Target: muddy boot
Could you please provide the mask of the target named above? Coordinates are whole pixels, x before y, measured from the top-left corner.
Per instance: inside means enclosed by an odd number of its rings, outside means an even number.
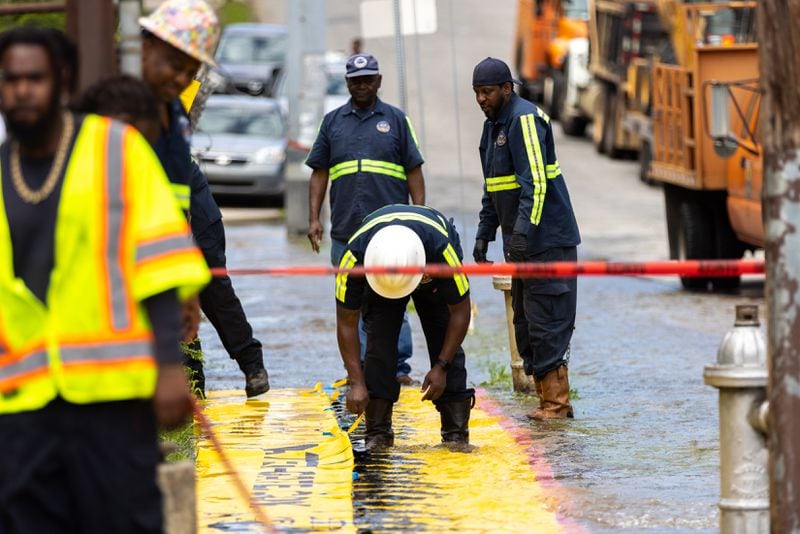
[[[567,367],[562,365],[546,374],[541,381],[542,395],[540,402],[542,406],[526,417],[537,420],[561,419],[574,417],[569,398],[569,384]]]
[[[366,435],[365,446],[367,451],[374,451],[384,449],[393,446],[394,442],[394,435],[392,429],[392,417],[393,403],[385,399],[373,398],[369,400],[365,413]]]
[[[268,374],[265,368],[262,366],[250,369],[245,374],[246,385],[245,389],[246,395],[249,398],[262,394],[269,391],[270,387]]]
[[[448,443],[469,444],[469,421],[471,408],[475,398],[470,396],[467,400],[443,403],[438,406],[440,413],[442,443]]]

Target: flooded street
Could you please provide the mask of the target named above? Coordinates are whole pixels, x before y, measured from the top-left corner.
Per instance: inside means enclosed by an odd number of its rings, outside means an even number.
[[[567,519],[594,532],[630,529],[713,531],[717,530],[718,472],[718,446],[717,391],[703,384],[702,367],[714,361],[721,338],[733,323],[735,305],[741,303],[763,304],[763,284],[757,277],[747,280],[735,294],[699,294],[682,291],[677,278],[582,278],[579,283],[578,313],[570,366],[571,384],[576,393],[576,419],[567,422],[531,423],[523,415],[534,407],[535,400],[512,393],[502,294],[492,288],[491,278],[471,278],[472,294],[479,310],[465,344],[470,383],[483,389],[526,433],[531,453],[549,466],[552,501],[547,503]],[[332,278],[322,277],[284,277],[242,276],[233,279],[259,339],[263,341],[272,387],[310,388],[318,382],[328,385],[344,375],[336,344]],[[595,155],[588,142],[560,139],[559,157],[570,187],[584,241],[579,248],[580,259],[634,260],[667,259],[661,190],[638,183],[634,162],[613,162]],[[226,211],[230,268],[325,263],[326,249],[317,257],[303,237],[289,238],[278,214],[267,212],[244,216],[237,210]],[[213,330],[204,322],[201,331],[206,353],[210,389],[242,388],[243,379],[234,362],[227,359]],[[469,255],[477,214],[457,209],[461,202],[447,194],[449,181],[428,182],[431,202],[458,222]],[[412,376],[420,380],[426,372],[424,342],[418,322],[412,317],[415,347]],[[465,188],[464,194],[477,208],[478,194]],[[491,255],[499,261],[497,250],[490,248]],[[392,476],[402,478],[402,468]]]
[[[576,392],[574,421],[533,424],[524,417],[536,401],[512,392],[503,294],[493,289],[490,277],[471,278],[471,292],[478,309],[465,345],[470,383],[480,388],[519,429],[518,443],[524,443],[541,467],[538,476],[550,495],[545,502],[531,502],[529,506],[556,509],[568,530],[609,531],[714,531],[718,530],[719,464],[717,390],[703,384],[703,366],[714,362],[723,334],[733,325],[735,304],[758,304],[763,317],[763,277],[749,277],[733,295],[683,292],[678,278],[583,278],[579,281],[577,318],[570,364],[571,386]],[[424,148],[427,203],[454,218],[460,232],[467,261],[471,259],[482,185],[477,148],[483,116],[474,101],[469,81],[473,65],[487,55],[510,58],[515,2],[486,5],[474,0],[460,0],[451,17],[441,4],[438,33],[419,37],[421,57],[416,57],[412,39],[407,42],[407,63],[416,70],[410,73],[408,114],[415,122]],[[583,241],[578,250],[580,260],[640,261],[668,259],[663,193],[638,180],[638,162],[614,161],[596,154],[589,140],[564,137],[555,124],[557,155],[573,202]],[[235,285],[264,348],[273,387],[311,388],[318,382],[329,384],[345,376],[336,344],[332,277],[234,277]],[[279,212],[265,212],[253,218],[230,209],[226,214],[229,268],[327,263],[330,243],[326,236],[320,256],[314,255],[304,236],[288,237]],[[213,330],[205,322],[200,332],[205,342],[210,389],[243,388],[243,379],[235,364],[225,356]],[[330,3],[328,37],[330,48],[343,48],[358,31],[357,1]],[[382,99],[398,104],[392,40],[374,39],[365,44],[380,59],[384,76]],[[370,490],[371,479],[353,482],[356,500],[365,503],[360,527],[378,526],[367,519],[387,503]],[[415,347],[412,376],[421,380],[427,369],[424,342],[417,319],[411,317]],[[424,489],[410,488],[389,503],[399,511],[402,498],[425,499]],[[403,469],[392,468],[387,478],[393,484],[384,491],[403,486]],[[394,517],[379,530],[401,529],[406,518]],[[490,246],[489,260],[502,260],[496,242]],[[514,492],[498,481],[497,492]],[[476,530],[491,529],[491,525],[473,525]]]

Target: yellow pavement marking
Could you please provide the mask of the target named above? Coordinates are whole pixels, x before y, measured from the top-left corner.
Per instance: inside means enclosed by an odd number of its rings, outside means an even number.
[[[251,489],[276,527],[306,530],[322,529],[343,532],[356,532],[353,526],[352,485],[353,457],[349,439],[339,428],[327,398],[323,395],[303,395],[300,390],[283,389],[271,391],[264,399],[246,401],[240,392],[211,392],[205,407],[205,413],[214,425],[214,430],[246,486]],[[216,532],[247,529],[256,532],[258,528],[247,503],[238,496],[209,440],[198,441],[196,466],[197,472],[198,524],[202,532]]]
[[[480,397],[471,414],[470,441],[475,446],[470,453],[452,452],[440,444],[440,416],[431,402],[421,402],[417,388],[404,388],[394,410],[395,447],[385,453],[368,455],[354,464],[359,477],[353,482],[354,457],[347,434],[339,428],[324,389],[319,386],[310,391],[291,389],[273,390],[261,400],[245,401],[240,392],[213,392],[204,408],[223,447],[277,529],[352,531],[358,529],[438,532],[442,531],[563,532],[570,528],[557,519],[551,487],[544,488],[536,479],[537,474],[548,479],[547,465],[541,462],[542,473],[535,472],[530,459],[530,443],[524,444],[526,431],[499,415],[498,405]],[[198,519],[201,532],[259,531],[246,502],[239,498],[209,441],[198,442],[197,471]]]
[[[374,514],[371,526],[377,531],[397,529],[432,532],[451,531],[540,532],[565,532],[552,509],[555,504],[542,486],[537,482],[526,451],[501,425],[501,419],[481,409],[481,398],[471,413],[470,442],[476,447],[469,453],[452,452],[441,445],[439,414],[431,402],[421,402],[417,388],[404,388],[394,410],[395,446],[382,456],[365,460],[365,465],[356,465],[360,478],[353,485],[357,497],[368,511],[372,505],[370,493],[374,491],[380,494],[375,506],[386,508]]]

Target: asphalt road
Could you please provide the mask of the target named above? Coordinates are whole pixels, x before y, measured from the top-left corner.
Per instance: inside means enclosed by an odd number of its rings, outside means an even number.
[[[579,398],[575,400],[576,420],[564,424],[542,425],[527,423],[522,415],[534,405],[530,399],[513,395],[507,370],[508,352],[502,299],[488,278],[472,278],[472,296],[478,307],[473,330],[465,342],[470,382],[484,387],[514,417],[530,427],[531,447],[549,461],[558,488],[552,504],[560,513],[592,531],[717,531],[719,495],[717,393],[702,382],[703,366],[714,361],[720,340],[733,323],[735,304],[757,303],[763,312],[763,283],[756,277],[747,280],[737,293],[720,295],[683,292],[676,278],[585,278],[579,282],[578,313],[569,374]],[[417,77],[414,39],[406,39],[409,69],[409,114],[424,134],[429,204],[456,218],[467,253],[471,248],[480,203],[481,185],[477,148],[482,116],[472,97],[469,80],[473,63],[490,54],[508,58],[511,48],[515,2],[479,2],[475,0],[439,0],[439,34],[419,37],[419,69]],[[568,185],[583,237],[579,258],[624,261],[664,260],[668,257],[662,191],[639,182],[634,161],[613,161],[595,154],[588,139],[566,139],[556,126],[558,158]],[[237,277],[234,281],[259,338],[263,341],[273,387],[310,387],[317,382],[329,383],[343,376],[334,333],[333,281],[326,278]],[[230,267],[327,263],[327,255],[315,256],[304,239],[288,237],[280,219],[264,220],[230,211],[226,212]],[[210,388],[241,387],[242,378],[234,364],[225,356],[212,329],[205,323],[200,331],[205,343]],[[358,32],[357,0],[329,2],[328,43],[343,49]],[[392,39],[367,41],[365,48],[379,56],[385,76],[383,98],[396,103]],[[421,379],[426,369],[423,337],[413,318],[415,345],[412,375]],[[496,261],[501,260],[496,245],[489,252]]]

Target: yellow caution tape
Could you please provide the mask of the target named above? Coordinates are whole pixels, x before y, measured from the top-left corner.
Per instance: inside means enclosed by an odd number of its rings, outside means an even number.
[[[303,530],[320,529],[334,529],[344,532],[356,532],[353,522],[352,487],[353,456],[349,438],[339,427],[325,395],[300,395],[301,391],[291,389],[273,390],[269,392],[268,401],[258,400],[245,401],[240,392],[211,392],[204,412],[215,424],[214,429],[225,451],[235,465],[246,486],[252,489],[255,500],[265,508],[275,527]],[[196,463],[197,477],[198,523],[201,532],[218,532],[222,530],[240,530],[255,519],[247,503],[236,494],[211,443],[203,438],[198,442]]]

